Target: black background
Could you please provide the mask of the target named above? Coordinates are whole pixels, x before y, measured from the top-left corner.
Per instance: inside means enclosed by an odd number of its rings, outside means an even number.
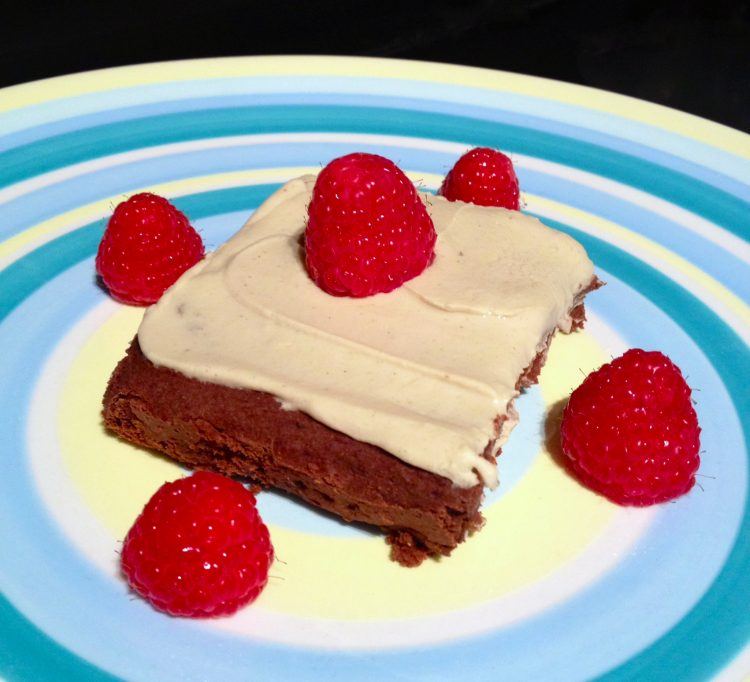
[[[89,69],[160,60],[231,55],[322,53],[397,57],[475,65],[532,74],[607,89],[671,106],[745,130],[750,130],[750,2],[721,0],[599,0],[489,0],[410,2],[383,0],[366,2],[257,0],[149,1],[73,3],[67,2],[20,2],[13,15],[0,11],[0,86]]]

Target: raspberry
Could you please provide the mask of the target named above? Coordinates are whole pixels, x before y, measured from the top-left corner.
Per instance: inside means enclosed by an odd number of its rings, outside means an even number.
[[[496,150],[484,147],[471,149],[460,158],[446,176],[439,193],[452,202],[458,200],[484,206],[495,206],[515,210],[519,210],[519,184],[510,158]]]
[[[269,567],[273,559],[273,550],[268,531],[256,509],[254,496],[238,482],[214,473],[200,471],[190,476],[162,485],[146,505],[125,538],[121,558],[122,569],[131,587],[157,609],[174,616],[207,617],[229,614],[255,599],[266,585]]]
[[[96,269],[113,297],[122,302],[139,305],[148,305],[157,301],[165,291],[188,269],[204,257],[204,248],[201,238],[183,214],[164,198],[150,193],[138,193],[118,205],[109,221],[99,246],[96,261]]]
[[[332,160],[317,177],[308,211],[308,222],[305,234],[305,256],[308,273],[320,288],[332,295],[362,297],[389,292],[418,275],[433,261],[436,236],[432,221],[413,184],[393,162],[380,156],[366,153],[355,153]]]
[[[688,492],[695,484],[695,474],[699,466],[700,430],[691,398],[691,391],[678,367],[660,352],[631,349],[623,355],[590,374],[572,394],[563,414],[561,429],[562,448],[572,470],[584,484],[619,504],[642,506],[670,500]]]

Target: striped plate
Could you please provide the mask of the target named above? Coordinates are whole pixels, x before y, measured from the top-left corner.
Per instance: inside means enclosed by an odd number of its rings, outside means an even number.
[[[524,76],[436,64],[361,59],[280,57],[207,60],[129,67],[52,79],[0,91],[0,581],[0,676],[9,679],[307,680],[435,679],[741,679],[750,669],[750,518],[747,447],[750,422],[750,137],[704,120],[618,95]],[[255,605],[230,618],[204,622],[169,619],[129,595],[117,572],[118,544],[145,501],[161,483],[182,474],[175,465],[106,436],[98,416],[103,388],[143,312],[114,304],[94,283],[92,260],[108,213],[123,197],[146,188],[168,196],[193,219],[210,248],[224,241],[281,182],[353,150],[372,151],[392,158],[427,188],[435,188],[459,154],[475,144],[499,147],[514,156],[528,211],[582,241],[608,286],[590,297],[587,331],[556,340],[540,384],[519,399],[522,421],[501,458],[501,489],[486,501],[487,526],[448,559],[408,571],[389,562],[383,538],[342,524],[271,492],[258,498],[279,555],[267,590]],[[675,503],[644,509],[620,509],[579,486],[556,465],[544,442],[548,416],[592,367],[632,346],[664,350],[682,367],[695,391],[705,447],[698,487]]]

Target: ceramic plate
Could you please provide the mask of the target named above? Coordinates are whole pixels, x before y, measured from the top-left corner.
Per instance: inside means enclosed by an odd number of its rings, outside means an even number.
[[[309,680],[420,680],[741,679],[750,669],[750,526],[747,441],[750,428],[750,137],[702,119],[614,94],[513,74],[433,64],[379,60],[297,57],[224,59],[137,66],[64,77],[0,90],[0,587],[0,675],[8,679]],[[589,297],[587,330],[555,341],[540,383],[518,401],[522,421],[500,458],[501,487],[485,501],[486,526],[450,558],[407,570],[391,562],[382,536],[347,526],[272,492],[258,496],[277,551],[269,585],[257,603],[230,618],[199,622],[168,618],[129,594],[117,571],[120,541],[142,506],[162,482],[181,476],[181,468],[106,435],[100,423],[100,401],[108,376],[137,328],[143,310],[117,305],[95,285],[93,258],[106,220],[116,202],[144,188],[170,197],[195,222],[210,249],[221,243],[284,181],[354,150],[382,153],[433,190],[462,151],[477,144],[498,147],[513,155],[528,211],[583,242],[607,286]],[[676,502],[646,509],[619,508],[583,488],[558,467],[546,446],[555,408],[590,370],[632,346],[668,353],[690,379],[703,432],[701,468],[696,488]]]

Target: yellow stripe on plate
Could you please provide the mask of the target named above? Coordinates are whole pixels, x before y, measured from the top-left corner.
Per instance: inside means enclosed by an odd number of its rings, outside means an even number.
[[[10,87],[3,90],[0,111],[8,111],[49,101],[116,89],[168,82],[260,76],[333,76],[359,78],[366,77],[423,81],[506,92],[543,99],[614,115],[672,132],[741,157],[750,158],[750,136],[705,119],[637,99],[601,90],[530,76],[479,68],[435,63],[374,58],[350,58],[315,56],[276,56],[203,59],[129,66],[88,72],[48,79]]]
[[[270,527],[278,560],[271,569],[273,578],[258,603],[266,610],[312,617],[346,619],[401,618],[446,612],[499,597],[545,577],[576,556],[606,530],[617,508],[583,488],[563,471],[546,452],[541,452],[523,480],[507,496],[487,510],[485,527],[457,549],[450,559],[426,562],[417,570],[406,569],[388,560],[388,548],[382,537],[346,538],[310,534],[279,526]],[[92,335],[73,362],[60,397],[58,427],[65,468],[88,508],[118,540],[123,537],[147,500],[164,481],[180,477],[181,469],[164,458],[124,443],[105,432],[100,421],[101,399],[109,376],[135,332],[143,311],[124,306]],[[607,359],[599,345],[585,332],[554,339],[541,386],[545,403],[552,406],[581,381],[581,371],[589,372]]]

